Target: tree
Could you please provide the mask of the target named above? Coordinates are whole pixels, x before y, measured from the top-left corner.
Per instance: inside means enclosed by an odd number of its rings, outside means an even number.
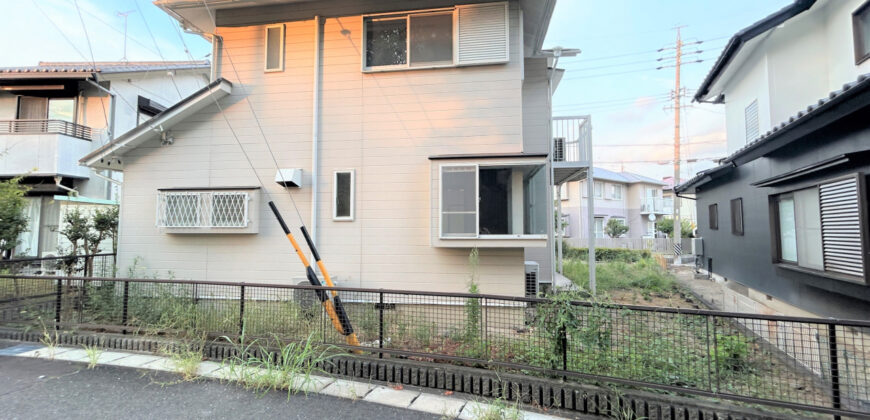
[[[656,229],[664,233],[669,237],[673,237],[674,221],[671,217],[660,221],[656,223]],[[693,231],[693,227],[692,223],[688,220],[683,219],[681,222],[681,238],[688,238],[692,236]]]
[[[629,227],[622,221],[614,218],[610,218],[607,223],[605,229],[605,233],[611,238],[616,238],[620,237],[625,234],[629,231]]]
[[[5,256],[11,257],[15,249],[20,242],[18,237],[27,230],[29,219],[25,214],[26,200],[24,196],[28,188],[19,184],[22,178],[18,177],[5,181],[0,181],[0,251]]]

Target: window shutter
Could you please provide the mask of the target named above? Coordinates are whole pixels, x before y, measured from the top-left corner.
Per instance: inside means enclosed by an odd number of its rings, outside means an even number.
[[[759,137],[759,127],[758,104],[757,100],[755,100],[745,108],[745,139],[747,143],[752,141]]]
[[[509,61],[509,19],[508,4],[504,2],[472,5],[457,6],[457,39],[457,65],[468,65],[498,63]]]
[[[828,271],[863,277],[864,273],[864,267],[859,215],[858,186],[857,178],[850,178],[834,182],[820,185],[820,198],[824,269]]]

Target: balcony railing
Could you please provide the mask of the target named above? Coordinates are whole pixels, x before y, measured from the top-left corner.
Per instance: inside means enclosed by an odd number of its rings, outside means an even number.
[[[61,120],[53,120],[49,119],[43,120],[19,119],[13,120],[0,120],[0,135],[5,134],[61,134],[89,141],[92,141],[92,128],[74,123]]]
[[[553,129],[553,156],[552,158],[554,162],[583,162],[588,161],[587,145],[591,137],[590,125],[588,116],[577,116],[575,117],[553,117],[552,121]]]
[[[642,198],[641,205],[641,214],[673,214],[673,201],[671,198],[651,197]]]

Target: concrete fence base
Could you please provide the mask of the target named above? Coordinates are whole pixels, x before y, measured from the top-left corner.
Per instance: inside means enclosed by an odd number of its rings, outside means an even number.
[[[720,420],[797,419],[793,412],[776,413],[753,408],[740,407],[728,402],[724,404],[689,398],[630,389],[617,389],[468,367],[395,358],[378,359],[374,356],[335,356],[321,368],[331,375],[415,386],[491,398],[502,398],[542,408],[564,410],[580,414],[622,418],[641,418],[651,420]],[[57,332],[57,344],[67,346],[98,345],[108,349],[153,353],[172,345],[172,341],[157,338],[95,333],[89,334]],[[218,361],[238,354],[238,346],[212,342],[203,349],[206,358]],[[44,338],[43,332],[0,328],[0,339],[39,342]]]

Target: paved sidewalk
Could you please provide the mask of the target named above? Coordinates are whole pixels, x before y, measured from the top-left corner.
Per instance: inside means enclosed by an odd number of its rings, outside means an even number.
[[[54,351],[37,344],[0,341],[0,407],[5,408],[0,417],[14,419],[55,417],[74,418],[224,418],[354,419],[365,418],[390,419],[473,419],[488,408],[484,403],[407,389],[396,389],[375,384],[316,376],[310,383],[292,385],[308,392],[288,396],[286,391],[254,393],[228,381],[228,371],[215,362],[202,362],[198,370],[203,379],[189,382],[181,381],[170,360],[159,356],[108,351],[102,352],[96,369],[86,369],[87,356],[82,349],[57,347]],[[523,420],[544,420],[558,417],[522,411]]]

